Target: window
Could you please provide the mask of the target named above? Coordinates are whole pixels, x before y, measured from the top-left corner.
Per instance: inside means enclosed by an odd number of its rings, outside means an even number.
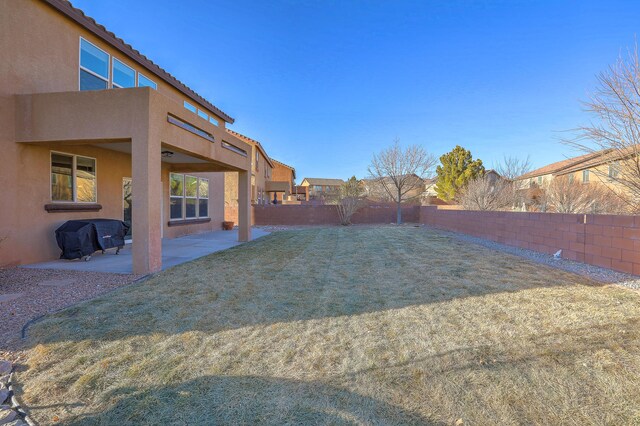
[[[206,120],[207,122],[209,117],[208,114],[203,111],[199,109],[198,108],[197,115]]]
[[[135,87],[135,78],[136,74],[135,70],[121,62],[121,61],[113,57],[112,73],[113,77],[113,88],[124,88]]]
[[[543,178],[544,177],[540,176],[537,178],[537,182],[538,186],[541,186],[543,183]]]
[[[575,177],[573,173],[568,175],[568,179],[569,183],[573,183],[574,181],[574,179]]]
[[[51,152],[51,201],[81,202],[97,202],[96,160],[92,158]]]
[[[157,90],[157,84],[142,74],[138,72],[138,86],[141,87],[150,87],[156,90]]]
[[[184,185],[184,175],[176,174],[172,173],[170,177],[170,219],[183,219]]]
[[[197,110],[195,106],[185,101],[184,102],[184,107],[188,110],[194,113],[196,113]]]
[[[193,219],[197,218],[208,217],[209,179],[199,178],[192,176],[172,173],[170,176],[170,219]]]
[[[88,90],[99,90],[108,88],[109,80],[109,54],[82,38],[80,40],[80,78],[79,85],[81,91]]]
[[[583,183],[588,183],[589,181],[589,170],[584,170],[582,175],[582,179]]]
[[[219,126],[219,124],[218,120],[211,116],[209,118],[209,122],[214,125],[217,126]]]
[[[256,147],[255,156],[255,170],[258,171],[259,169],[259,153]]]
[[[617,161],[609,165],[609,167],[608,174],[609,178],[614,179],[618,178],[619,174],[619,165]]]

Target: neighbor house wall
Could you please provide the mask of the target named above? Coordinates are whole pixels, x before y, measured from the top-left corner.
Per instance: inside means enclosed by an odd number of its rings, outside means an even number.
[[[425,206],[420,208],[420,222],[438,228],[472,235],[505,244],[551,254],[561,250],[563,258],[634,274],[640,275],[640,216],[592,215],[548,213],[463,211],[442,210],[434,206]]]

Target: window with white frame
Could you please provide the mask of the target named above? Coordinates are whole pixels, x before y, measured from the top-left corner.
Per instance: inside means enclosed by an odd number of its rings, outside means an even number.
[[[96,160],[93,158],[62,153],[51,152],[51,197],[52,201],[66,202],[82,202],[93,203],[97,202]]]
[[[126,65],[122,62],[116,58],[113,58],[112,69],[112,84],[114,88],[126,88],[135,87],[136,83],[136,73],[134,69]]]
[[[153,81],[142,74],[138,72],[138,87],[150,87],[156,90],[157,90],[157,84]]]
[[[208,217],[209,183],[208,179],[187,175],[171,173],[170,178],[170,219],[174,220],[203,218]]]
[[[588,183],[589,181],[590,175],[589,170],[583,170],[582,177],[583,184],[584,183]]]
[[[80,68],[79,85],[81,91],[88,90],[96,90],[107,89],[109,86],[109,66],[110,58],[109,54],[81,37],[80,42]]]

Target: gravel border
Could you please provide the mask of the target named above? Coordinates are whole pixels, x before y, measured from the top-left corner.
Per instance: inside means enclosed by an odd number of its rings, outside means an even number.
[[[451,237],[457,240],[479,245],[494,250],[525,258],[533,262],[580,275],[602,283],[615,284],[621,285],[636,290],[640,290],[640,277],[584,263],[561,258],[556,258],[552,255],[518,247],[507,245],[483,238],[446,230],[426,225],[422,225],[423,228],[435,231]]]
[[[60,270],[13,267],[0,270],[0,296],[11,296],[0,303],[0,359],[5,359],[15,363],[21,361],[23,357],[23,343],[21,339],[23,326],[42,316],[70,306],[82,301],[91,299],[110,291],[130,284],[142,277],[139,275],[117,274]]]

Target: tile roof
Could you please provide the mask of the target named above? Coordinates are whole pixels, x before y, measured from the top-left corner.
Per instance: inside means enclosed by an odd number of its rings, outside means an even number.
[[[577,165],[581,163],[589,160],[599,155],[599,153],[589,153],[579,156],[570,158],[547,165],[519,176],[516,180],[519,180],[536,177],[549,174],[555,174],[563,170]]]
[[[224,129],[228,132],[228,133],[241,139],[253,145],[256,145],[260,151],[272,168],[274,167],[272,161],[264,149],[260,142],[254,139],[248,137],[232,130],[227,128]]]
[[[302,182],[306,181],[311,185],[334,186],[338,186],[343,184],[345,182],[341,179],[323,178],[304,178]]]
[[[103,25],[99,24],[92,18],[88,16],[80,9],[73,6],[69,0],[41,0],[63,14],[106,42],[126,55],[131,59],[150,71],[167,83],[175,88],[186,96],[206,107],[229,123],[233,123],[234,119],[191,89],[168,72],[153,62],[113,33],[107,30]]]
[[[620,150],[612,148],[596,152],[596,156],[584,162],[563,170],[556,174],[560,175],[574,172],[594,167],[612,162],[640,154],[640,146],[636,145],[620,149]]]

